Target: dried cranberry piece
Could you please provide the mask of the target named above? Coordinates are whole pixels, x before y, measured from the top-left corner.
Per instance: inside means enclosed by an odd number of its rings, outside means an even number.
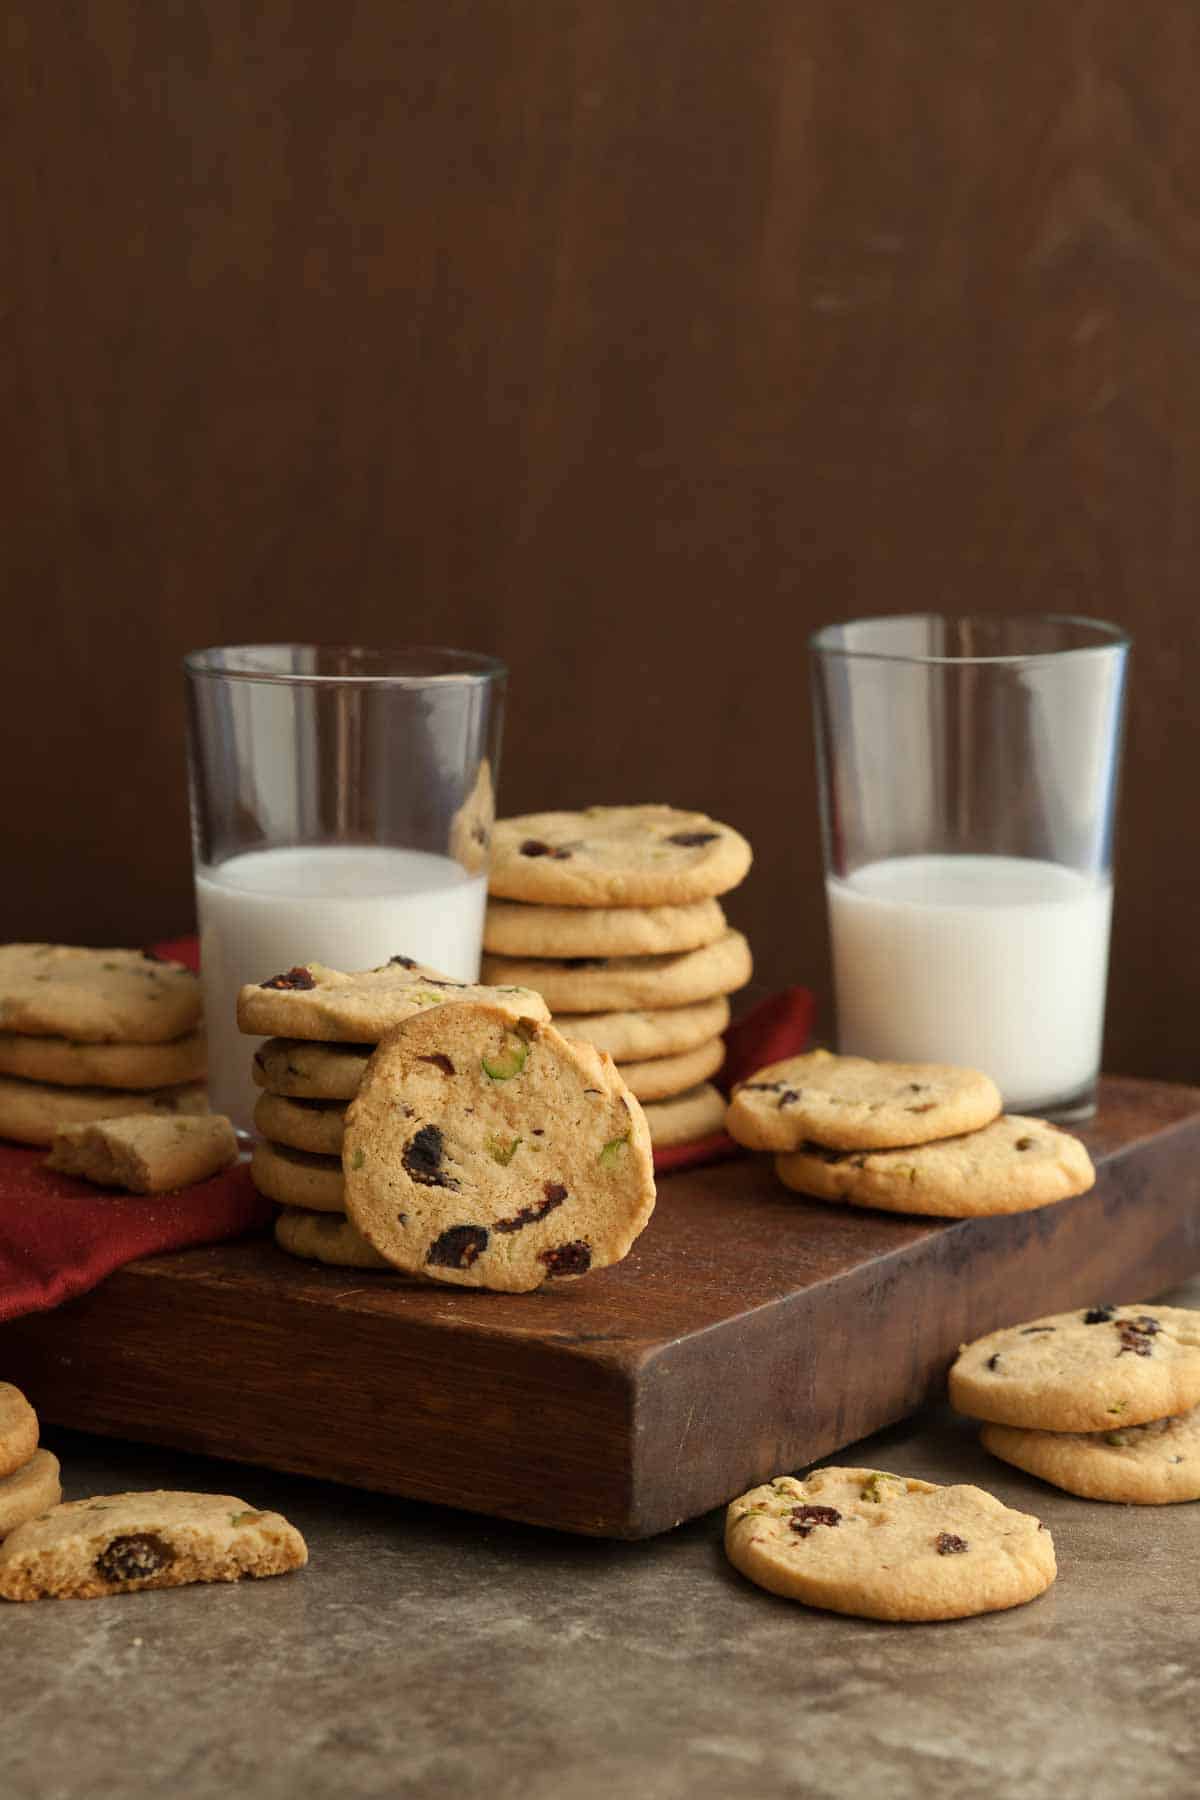
[[[442,1133],[438,1127],[430,1124],[421,1127],[406,1146],[402,1155],[402,1165],[414,1183],[458,1191],[459,1183],[442,1170],[441,1165],[444,1147]]]
[[[261,983],[260,986],[264,989],[287,991],[292,990],[312,990],[317,984],[308,969],[302,966],[297,966],[284,973]]]
[[[543,1250],[539,1254],[539,1260],[546,1266],[551,1277],[581,1275],[591,1267],[591,1249],[587,1240],[576,1240]]]
[[[510,1234],[542,1219],[563,1203],[568,1196],[568,1189],[563,1185],[547,1181],[543,1186],[544,1199],[540,1204],[523,1208],[510,1218],[497,1221],[492,1228],[499,1233]]]
[[[1084,1313],[1083,1322],[1087,1325],[1095,1325],[1112,1321],[1116,1308],[1110,1304],[1102,1304],[1089,1309]]]
[[[534,839],[527,839],[520,845],[520,855],[533,858],[553,855],[552,847],[543,841]]]
[[[389,957],[388,966],[398,965],[410,970],[418,966],[415,959],[400,954]]]
[[[800,1099],[800,1091],[790,1088],[786,1088],[780,1095],[778,1104],[780,1109],[794,1103]]]
[[[135,1533],[115,1537],[96,1560],[95,1566],[97,1574],[107,1582],[114,1583],[148,1578],[168,1566],[174,1559],[174,1550],[160,1536],[148,1533]]]
[[[938,1554],[942,1555],[963,1553],[968,1550],[968,1542],[960,1536],[947,1532],[940,1532],[936,1540],[936,1547]]]
[[[454,1268],[469,1268],[487,1247],[490,1235],[486,1228],[476,1225],[466,1224],[448,1228],[430,1246],[426,1259],[429,1264]]]
[[[792,1510],[790,1517],[790,1529],[806,1539],[817,1525],[835,1527],[840,1524],[842,1516],[836,1508],[821,1505],[805,1504]]]
[[[437,1067],[447,1076],[452,1076],[456,1073],[455,1068],[449,1056],[443,1053],[434,1053],[429,1055],[421,1056],[418,1060],[429,1063]]]
[[[1139,1319],[1114,1321],[1121,1342],[1117,1354],[1132,1353],[1145,1358],[1153,1355],[1152,1337],[1160,1330],[1158,1321],[1142,1315]]]
[[[694,831],[681,831],[668,835],[666,841],[684,847],[697,847],[716,840],[720,834],[716,832]]]
[[[1000,1361],[1000,1355],[998,1352],[992,1354],[987,1360],[986,1367],[993,1371],[997,1369]]]

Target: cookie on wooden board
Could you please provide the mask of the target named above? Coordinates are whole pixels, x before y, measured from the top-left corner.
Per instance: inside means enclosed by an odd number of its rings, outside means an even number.
[[[651,907],[575,907],[542,905],[493,898],[488,901],[483,938],[484,950],[502,955],[546,959],[634,956],[683,952],[716,942],[728,928],[723,909],[714,897],[683,905]]]
[[[869,1468],[820,1468],[803,1480],[784,1476],[735,1499],[727,1511],[725,1541],[728,1558],[741,1573],[770,1592],[827,1610],[867,1618],[913,1622],[956,1619],[1024,1604],[1044,1592],[1056,1578],[1056,1562],[1051,1534],[1035,1517],[1011,1509],[987,1492],[969,1485],[942,1486]]]
[[[981,1442],[991,1454],[1068,1492],[1087,1499],[1130,1504],[1155,1505],[1200,1499],[1200,1406],[1180,1415],[1097,1433],[1055,1433],[987,1423],[981,1431]]]
[[[203,1084],[186,1084],[159,1090],[121,1090],[97,1087],[76,1088],[28,1081],[13,1077],[0,1077],[0,1137],[33,1145],[50,1145],[57,1131],[65,1126],[133,1115],[196,1115],[208,1112],[208,1094]]]
[[[498,820],[493,831],[489,889],[494,896],[530,902],[585,907],[682,905],[723,893],[743,880],[751,864],[751,847],[739,833],[703,814],[655,804],[631,806],[595,806],[579,812],[544,812]]]
[[[0,1598],[16,1602],[46,1598],[94,1598],[110,1594],[276,1575],[305,1566],[308,1551],[299,1532],[277,1513],[258,1511],[231,1495],[150,1491],[101,1496],[59,1504],[42,1516],[17,1527],[0,1545]]]
[[[78,1042],[153,1044],[175,1039],[196,1029],[202,1013],[201,988],[193,972],[141,950],[87,948],[46,944],[9,943],[0,946],[0,1028],[3,1032],[62,1037]]]
[[[730,1021],[730,1003],[724,995],[680,1007],[583,1013],[557,1012],[553,1022],[566,1037],[591,1043],[596,1048],[612,1056],[618,1064],[676,1055],[693,1049],[724,1032]]]
[[[555,960],[518,959],[486,954],[483,959],[483,977],[490,982],[532,984],[553,1010],[574,1013],[681,1006],[726,994],[744,986],[752,976],[752,959],[746,938],[737,931],[727,930],[721,938],[702,948],[673,955]]]
[[[791,1151],[809,1142],[846,1151],[909,1146],[978,1130],[1001,1114],[1001,1097],[992,1079],[978,1071],[935,1064],[874,1061],[817,1050],[765,1066],[734,1088],[725,1127],[737,1141],[752,1149]]]
[[[495,1007],[470,1003],[412,1017],[383,1040],[347,1114],[343,1156],[347,1215],[392,1266],[449,1283],[518,1292],[619,1261],[648,1222],[655,1194],[649,1134],[640,1108],[610,1060],[585,1044],[569,1042],[551,1025],[532,1019],[515,1020]]]
[[[399,954],[378,968],[355,973],[342,972],[311,961],[240,990],[237,1005],[238,1027],[247,1034],[374,1044],[390,1028],[405,1018],[454,1001],[483,1001],[514,1017],[549,1018],[548,1006],[538,993],[514,985],[492,988],[456,981]]]
[[[39,1425],[35,1411],[21,1391],[11,1384],[0,1380],[0,1478],[10,1475],[30,1461],[38,1445]]]
[[[57,1036],[37,1036],[0,1031],[0,1074],[45,1083],[76,1087],[94,1086],[129,1090],[156,1089],[204,1080],[206,1069],[206,1041],[203,1031],[193,1031],[173,1040],[156,1044],[124,1043],[84,1043]]]
[[[252,1075],[256,1084],[267,1091],[292,1098],[349,1101],[357,1091],[375,1045],[351,1042],[330,1043],[275,1036],[260,1046],[252,1058]]]
[[[725,1113],[725,1101],[719,1090],[709,1082],[703,1082],[692,1088],[667,1100],[645,1103],[643,1107],[653,1147],[657,1149],[677,1146],[710,1136],[722,1130]]]
[[[1098,1432],[1119,1429],[1187,1412],[1200,1403],[1200,1311],[1151,1304],[1143,1307],[1102,1305],[1047,1316],[987,1334],[962,1349],[949,1374],[949,1400],[959,1411],[992,1423],[1056,1432]]]
[[[345,1202],[342,1163],[337,1157],[309,1153],[277,1144],[260,1141],[254,1145],[250,1165],[251,1178],[258,1191],[280,1204],[312,1211],[345,1213]]]
[[[62,1500],[59,1460],[46,1449],[36,1449],[28,1461],[9,1475],[0,1477],[0,1539],[4,1538],[18,1526],[42,1514]]]
[[[197,1116],[172,1117],[141,1115],[62,1127],[56,1132],[46,1164],[52,1169],[139,1194],[160,1193],[201,1182],[237,1161],[239,1151],[236,1133],[230,1120],[223,1115],[206,1114]]]
[[[953,1218],[984,1217],[1036,1209],[1089,1190],[1096,1176],[1086,1149],[1078,1139],[1046,1122],[1014,1115],[1003,1115],[976,1132],[903,1149],[880,1151],[829,1151],[814,1145],[776,1156],[775,1168],[785,1186],[809,1196],[880,1210]]]
[[[332,1266],[396,1272],[346,1217],[330,1213],[319,1213],[286,1207],[276,1219],[274,1229],[275,1239],[279,1246],[295,1257]]]

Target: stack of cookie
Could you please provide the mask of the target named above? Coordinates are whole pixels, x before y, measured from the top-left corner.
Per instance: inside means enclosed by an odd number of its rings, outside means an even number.
[[[207,1112],[201,988],[191,971],[145,952],[17,943],[0,946],[0,1137],[36,1145],[50,1144],[58,1127],[144,1113],[198,1114]]]
[[[1087,1191],[1096,1179],[1086,1148],[1078,1139],[1045,1121],[1004,1113],[996,1083],[978,1071],[940,1065],[879,1062],[819,1050],[765,1067],[734,1090],[725,1124],[731,1136],[747,1147],[775,1152],[775,1169],[785,1187],[811,1197],[879,1210],[953,1218],[996,1215],[1032,1210]]]
[[[347,1106],[357,1093],[376,1045],[388,1030],[405,1019],[451,1000],[478,1000],[495,1005],[513,1019],[545,1020],[549,1011],[537,993],[513,986],[502,992],[450,980],[400,955],[378,969],[350,974],[310,962],[240,991],[237,1022],[244,1033],[269,1039],[253,1054],[253,1078],[262,1091],[255,1112],[255,1124],[265,1140],[254,1148],[250,1172],[258,1190],[285,1208],[276,1223],[276,1240],[294,1255],[342,1266],[383,1269],[391,1266],[347,1220],[342,1155]]]
[[[39,1420],[24,1394],[10,1384],[0,1380],[0,1541],[24,1523],[37,1517],[62,1499],[59,1461],[51,1452],[39,1448]]]
[[[1066,1491],[1084,1498],[1130,1504],[1157,1504],[1200,1499],[1200,1313],[1169,1306],[1117,1306],[1102,1304],[995,1331],[963,1348],[950,1373],[950,1401],[959,1411],[985,1422],[981,1442],[993,1455]]]
[[[751,865],[751,847],[736,831],[707,817],[660,804],[526,815],[498,821],[493,832],[483,980],[499,985],[517,982],[541,993],[563,1035],[588,1042],[613,1057],[633,1094],[643,1103],[654,1146],[663,1148],[720,1130],[725,1104],[712,1081],[725,1057],[721,1034],[729,1020],[728,995],[744,986],[753,971],[749,947],[742,934],[729,928],[718,898],[741,882]]]

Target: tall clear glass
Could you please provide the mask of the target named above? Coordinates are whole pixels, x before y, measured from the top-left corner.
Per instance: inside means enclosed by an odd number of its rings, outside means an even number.
[[[309,960],[352,971],[378,965],[397,953],[411,956],[453,977],[472,981],[478,976],[505,685],[504,666],[484,656],[443,649],[372,650],[343,646],[269,645],[203,649],[185,657],[193,850],[209,1049],[211,1105],[248,1130],[255,1092],[249,1072],[256,1041],[237,1033],[237,989]]]
[[[1111,624],[1072,617],[952,617],[909,615],[831,624],[812,638],[815,730],[840,1050],[874,1057],[934,1061],[982,1068],[995,1078],[1009,1110],[1078,1119],[1093,1111],[1100,1063],[1111,915],[1113,831],[1129,639]]]

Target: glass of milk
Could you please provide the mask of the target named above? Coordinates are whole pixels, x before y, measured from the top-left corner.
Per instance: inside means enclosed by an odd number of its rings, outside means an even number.
[[[193,849],[208,1038],[210,1103],[248,1130],[256,1092],[249,1071],[259,1041],[239,1034],[236,1021],[237,990],[310,960],[349,971],[378,966],[394,955],[409,956],[451,977],[474,981],[478,977],[505,682],[504,666],[484,656],[439,649],[368,650],[360,647],[269,645],[204,649],[185,657]]]
[[[1101,1051],[1112,895],[1112,841],[1129,639],[1111,624],[1066,616],[974,617],[906,615],[830,625],[812,638],[815,727],[840,1050],[873,1057],[942,1062],[981,1068],[998,1081],[1008,1110],[1077,1119],[1094,1111]]]

